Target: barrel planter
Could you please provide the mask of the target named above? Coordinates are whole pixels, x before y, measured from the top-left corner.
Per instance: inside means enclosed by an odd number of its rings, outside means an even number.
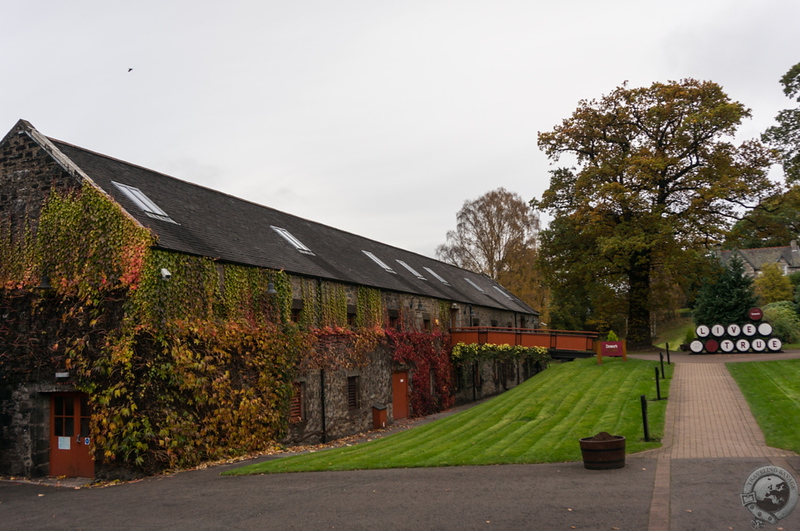
[[[580,439],[580,444],[584,465],[586,469],[595,470],[603,470],[621,468],[625,466],[625,436],[614,436],[604,432],[591,437]]]

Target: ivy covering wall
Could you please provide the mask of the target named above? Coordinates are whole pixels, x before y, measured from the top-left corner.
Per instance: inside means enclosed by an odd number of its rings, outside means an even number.
[[[286,433],[293,380],[300,371],[356,369],[367,364],[368,354],[380,346],[390,348],[395,363],[412,368],[411,404],[414,415],[424,415],[452,406],[452,367],[445,334],[385,330],[387,315],[380,289],[359,286],[355,291],[356,328],[347,327],[347,290],[341,285],[302,279],[299,288],[303,304],[299,323],[290,322],[293,294],[292,280],[284,272],[220,263],[206,258],[159,250],[153,234],[128,217],[112,200],[86,182],[78,191],[52,193],[40,213],[37,232],[28,226],[13,230],[9,220],[0,218],[0,309],[6,317],[0,324],[0,340],[9,347],[0,353],[0,377],[6,382],[36,382],[57,368],[70,371],[75,388],[88,394],[92,405],[91,438],[96,461],[109,470],[117,466],[149,473],[169,468],[193,466],[202,461],[265,450]],[[54,289],[43,293],[31,289],[47,274]],[[449,305],[440,302],[439,319],[449,319]],[[159,271],[169,269],[172,278],[164,280]],[[278,294],[266,294],[271,282]]]
[[[36,236],[24,228],[13,235],[7,219],[0,226],[0,256],[7,258],[0,266],[0,281],[5,288],[0,303],[7,317],[0,330],[7,348],[0,357],[0,376],[7,382],[34,381],[58,368],[70,370],[75,388],[89,394],[93,410],[90,427],[96,460],[109,469],[118,464],[148,472],[193,465],[201,461],[266,449],[286,432],[287,410],[299,361],[315,348],[317,337],[288,322],[291,297],[290,279],[284,273],[219,263],[203,258],[155,250],[152,234],[127,217],[119,207],[90,185],[86,184],[79,191],[51,194],[40,215]],[[55,290],[38,293],[29,291],[46,273]],[[279,294],[267,296],[267,283],[272,282]],[[172,273],[170,281],[161,279],[161,267]]]

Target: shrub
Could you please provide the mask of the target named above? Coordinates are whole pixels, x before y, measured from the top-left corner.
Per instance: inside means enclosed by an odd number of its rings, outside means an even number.
[[[800,319],[795,309],[795,305],[787,300],[766,305],[763,309],[765,320],[769,322],[773,328],[773,334],[785,343],[795,343],[800,342]]]

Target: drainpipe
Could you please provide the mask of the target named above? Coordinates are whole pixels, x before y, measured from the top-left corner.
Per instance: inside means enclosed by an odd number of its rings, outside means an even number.
[[[324,369],[320,369],[320,383],[321,405],[321,418],[322,432],[321,443],[327,443],[326,428],[326,420],[325,397],[325,373]]]
[[[325,377],[325,370],[320,368],[320,385],[321,407],[321,413],[322,433],[321,440],[323,444],[327,442],[326,422]],[[323,296],[322,292],[323,286],[323,280],[321,277],[317,277],[316,281],[317,285],[317,310],[315,318],[321,325],[323,308]]]
[[[473,391],[473,401],[477,401],[477,384],[478,378],[477,374],[478,368],[478,362],[474,360],[473,365],[473,377],[472,381]]]

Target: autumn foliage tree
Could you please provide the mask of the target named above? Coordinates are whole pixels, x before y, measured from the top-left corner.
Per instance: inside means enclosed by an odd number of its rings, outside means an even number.
[[[788,277],[784,275],[778,263],[770,263],[763,266],[761,274],[754,282],[756,294],[758,295],[760,304],[765,305],[782,301],[792,301],[794,297],[794,287]]]
[[[676,284],[691,277],[698,248],[719,240],[741,213],[777,191],[765,173],[772,160],[771,152],[757,140],[734,146],[730,140],[743,119],[750,116],[750,110],[729,98],[718,84],[688,79],[678,82],[656,83],[644,88],[629,88],[624,84],[599,100],[581,101],[574,113],[551,131],[538,134],[538,145],[553,162],[565,155],[573,165],[552,170],[550,187],[533,205],[551,214],[555,220],[543,234],[543,263],[547,264],[551,275],[572,280],[570,286],[581,284],[590,292],[586,300],[598,303],[612,297],[627,319],[627,340],[632,347],[652,344],[651,313],[658,303],[657,294],[670,293]]]
[[[535,267],[537,252],[537,241],[540,225],[539,216],[522,197],[501,187],[485,194],[474,200],[467,200],[457,215],[457,228],[453,231],[448,231],[446,243],[439,246],[436,251],[437,258],[448,263],[473,271],[482,273],[499,282],[531,306],[539,310],[546,305],[546,294],[540,275]]]

